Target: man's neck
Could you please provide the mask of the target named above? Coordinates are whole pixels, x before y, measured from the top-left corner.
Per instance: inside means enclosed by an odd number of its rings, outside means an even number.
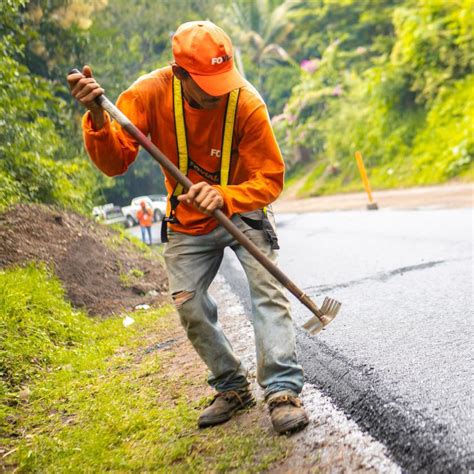
[[[184,97],[185,99],[191,107],[198,109],[202,109],[202,106],[201,106],[195,101],[183,90]]]

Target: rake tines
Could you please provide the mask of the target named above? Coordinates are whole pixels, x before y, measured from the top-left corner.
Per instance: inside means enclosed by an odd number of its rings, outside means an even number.
[[[333,320],[336,316],[342,304],[333,298],[325,297],[321,308],[315,311],[315,315],[306,322],[303,326],[304,329],[308,331],[311,335],[315,335],[319,332]]]

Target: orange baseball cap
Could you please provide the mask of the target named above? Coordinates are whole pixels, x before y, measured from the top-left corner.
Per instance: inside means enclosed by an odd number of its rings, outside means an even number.
[[[182,24],[175,33],[172,40],[172,46],[175,62],[187,71],[200,88],[212,96],[220,96],[245,85],[246,81],[235,68],[233,58],[233,50],[231,40],[223,30],[210,21],[193,21]]]

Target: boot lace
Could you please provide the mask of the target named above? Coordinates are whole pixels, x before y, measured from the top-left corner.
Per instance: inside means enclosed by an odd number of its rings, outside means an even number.
[[[281,395],[283,396],[276,397],[271,400],[268,404],[270,412],[271,413],[277,406],[286,405],[290,404],[298,408],[302,406],[302,403],[300,399],[296,397],[288,395]]]
[[[239,402],[242,406],[244,402],[241,396],[237,391],[233,390],[230,391],[220,392],[215,395],[214,397],[213,404],[218,398],[222,398],[225,400],[229,402],[233,401],[236,397]]]

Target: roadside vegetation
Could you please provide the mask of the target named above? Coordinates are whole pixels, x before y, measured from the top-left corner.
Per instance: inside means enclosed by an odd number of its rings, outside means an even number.
[[[285,144],[287,152],[296,148],[300,152],[291,160],[289,185],[297,184],[299,197],[359,189],[361,185],[353,153],[360,149],[369,169],[373,186],[383,188],[441,183],[454,178],[472,180],[472,167],[474,152],[474,4],[471,0],[429,1],[391,1],[377,2],[359,1],[321,2],[320,7],[307,7],[294,12],[295,22],[303,20],[298,31],[298,43],[307,53],[307,60],[301,64],[303,70],[300,83],[294,87],[282,114],[273,118],[281,142]]]
[[[97,223],[77,213],[43,205],[14,205],[0,217],[0,472],[216,472],[260,472],[285,460],[292,451],[292,441],[274,435],[264,406],[243,413],[224,426],[209,430],[197,430],[197,418],[213,393],[206,382],[207,370],[188,341],[177,315],[166,296],[166,279],[160,253],[119,231]]]
[[[197,431],[196,426],[199,410],[208,400],[209,392],[205,392],[205,370],[186,341],[175,315],[169,306],[133,313],[135,324],[124,328],[122,316],[93,320],[83,312],[75,310],[65,299],[60,281],[43,265],[32,264],[22,268],[11,268],[0,272],[0,371],[0,464],[5,469],[20,472],[122,472],[141,471],[152,472],[225,472],[232,469],[248,472],[259,472],[287,455],[285,440],[270,435],[257,423],[251,421],[244,425],[237,422],[217,429]]]

